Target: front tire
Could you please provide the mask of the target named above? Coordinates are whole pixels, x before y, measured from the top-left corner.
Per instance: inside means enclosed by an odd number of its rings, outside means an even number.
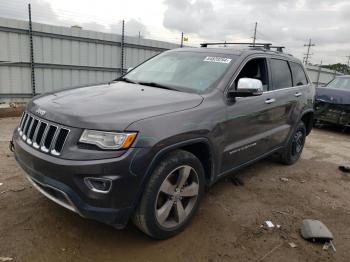
[[[183,230],[190,223],[198,208],[201,199],[204,193],[205,183],[205,179],[203,167],[198,158],[191,153],[183,150],[177,150],[168,154],[158,165],[153,172],[144,192],[138,207],[133,218],[134,224],[141,230],[152,238],[161,239],[165,239],[174,236]]]
[[[280,157],[280,162],[286,165],[291,165],[298,161],[301,155],[302,151],[303,150],[306,138],[306,129],[305,125],[301,120],[298,125],[284,150],[281,152]]]

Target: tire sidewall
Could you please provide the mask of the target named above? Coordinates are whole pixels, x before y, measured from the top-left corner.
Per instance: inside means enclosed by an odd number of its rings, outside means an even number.
[[[293,133],[288,146],[288,159],[291,164],[295,163],[300,157],[303,151],[306,139],[306,128],[304,123],[302,122],[300,122],[297,126]],[[303,135],[303,144],[301,149],[299,153],[295,155],[293,153],[293,147],[294,137],[297,132],[300,132],[298,131],[302,131]]]
[[[205,185],[205,181],[204,170],[199,160],[192,154],[186,151],[178,150],[164,158],[160,162],[153,172],[146,189],[147,192],[142,200],[141,204],[143,208],[142,212],[144,216],[144,220],[148,229],[148,233],[151,233],[153,237],[160,239],[168,238],[181,232],[191,221],[197,210],[204,193]],[[184,222],[171,229],[162,227],[157,221],[155,211],[155,204],[157,200],[159,189],[163,182],[172,171],[178,167],[183,165],[188,165],[192,167],[198,175],[199,189],[197,200],[191,212]]]

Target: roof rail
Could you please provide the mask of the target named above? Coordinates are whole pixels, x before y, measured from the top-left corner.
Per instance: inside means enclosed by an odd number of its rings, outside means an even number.
[[[276,48],[276,51],[281,52],[283,53],[283,49],[286,47],[283,46],[270,46],[270,48]]]
[[[271,48],[276,48],[276,51],[281,52],[283,52],[283,48],[286,48],[283,46],[274,46],[270,43],[258,43],[236,42],[216,42],[212,43],[201,43],[200,46],[205,48],[209,46],[216,45],[248,45],[248,47],[255,48],[262,48],[266,50],[271,50]]]
[[[264,47],[265,49],[269,49],[272,44],[270,43],[256,43],[254,44],[250,42],[251,43],[245,42],[216,42],[212,43],[201,43],[200,46],[203,47],[208,47],[210,45],[249,45],[251,47]]]

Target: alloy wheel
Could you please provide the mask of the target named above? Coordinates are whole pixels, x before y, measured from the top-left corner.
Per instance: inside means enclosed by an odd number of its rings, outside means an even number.
[[[178,167],[169,173],[161,185],[158,192],[155,205],[155,211],[157,222],[164,228],[170,229],[176,227],[184,222],[194,208],[198,198],[199,188],[199,182],[198,175],[194,168],[188,165],[184,165],[179,167]]]
[[[302,130],[297,130],[293,138],[292,149],[292,153],[294,156],[300,154],[303,148],[305,140],[304,133]]]

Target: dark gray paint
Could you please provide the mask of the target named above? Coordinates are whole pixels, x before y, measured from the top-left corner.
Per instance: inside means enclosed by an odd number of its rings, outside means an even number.
[[[312,84],[265,92],[261,96],[241,98],[229,98],[227,93],[240,70],[249,60],[257,57],[282,59],[302,64],[298,60],[288,55],[269,51],[249,50],[235,51],[228,49],[190,49],[182,48],[180,52],[196,52],[234,54],[239,57],[213,89],[201,94],[185,93],[120,82],[104,85],[79,88],[52,93],[34,98],[28,105],[27,110],[35,115],[38,108],[46,110],[45,119],[71,128],[71,134],[59,158],[42,153],[23,143],[15,131],[14,136],[16,158],[25,170],[38,181],[52,185],[63,191],[68,186],[70,197],[84,216],[103,221],[99,216],[108,216],[108,221],[115,219],[119,222],[107,222],[119,227],[124,225],[136,205],[153,168],[164,153],[179,147],[204,143],[209,151],[211,170],[207,170],[210,175],[207,184],[212,184],[221,176],[281,149],[285,146],[296,125],[304,114],[313,112],[314,90]],[[137,131],[138,136],[131,149],[122,151],[105,151],[82,148],[78,145],[78,140],[84,128],[111,131]],[[103,196],[89,191],[82,181],[85,176],[107,177],[113,179],[117,189]],[[101,206],[110,210],[96,214],[92,210]],[[264,102],[269,99],[275,99],[274,103],[268,104]],[[297,92],[302,94],[296,97]]]

